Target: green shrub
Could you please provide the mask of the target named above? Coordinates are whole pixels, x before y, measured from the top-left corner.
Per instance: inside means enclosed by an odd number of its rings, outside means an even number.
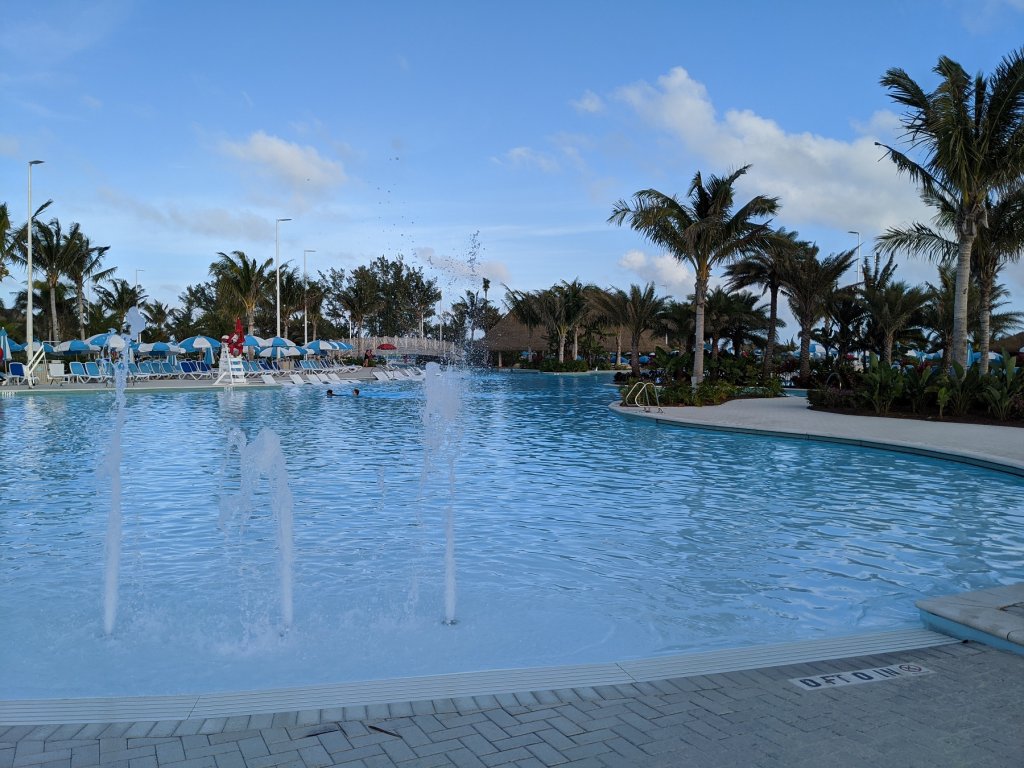
[[[855,409],[859,403],[856,393],[852,390],[833,387],[808,390],[808,401],[810,405],[827,409]]]
[[[858,399],[869,407],[873,408],[876,414],[881,415],[888,414],[893,402],[899,397],[903,390],[904,384],[904,378],[901,370],[879,361],[877,355],[871,353],[868,366],[863,376],[861,385],[856,391]]]
[[[1005,421],[1013,416],[1018,406],[1018,399],[1024,392],[1024,374],[1016,365],[1016,358],[1007,355],[1004,349],[1001,363],[990,370],[989,375],[982,380],[981,398],[987,403],[990,413],[1000,421]]]

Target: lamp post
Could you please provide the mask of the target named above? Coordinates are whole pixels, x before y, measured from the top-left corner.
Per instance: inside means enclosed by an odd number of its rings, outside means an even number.
[[[303,251],[303,269],[304,291],[304,346],[309,344],[308,335],[308,288],[307,265],[307,254],[317,252],[312,249],[307,249]]]
[[[281,337],[280,291],[280,274],[279,251],[279,223],[293,220],[289,218],[277,218],[275,224],[275,256],[276,278],[276,336]]]
[[[26,338],[27,363],[31,363],[34,348],[33,341],[34,337],[33,322],[34,307],[33,302],[33,272],[32,249],[32,233],[34,216],[32,206],[32,167],[45,162],[41,160],[30,160],[28,165],[27,202],[28,206],[27,237],[27,278],[28,282],[27,297]],[[31,384],[31,370],[29,370],[29,381]]]
[[[848,231],[848,234],[852,234],[857,236],[857,240],[856,255],[858,266],[861,276],[860,282],[864,283],[864,276],[863,265],[860,258],[861,244],[861,235],[859,231]]]
[[[136,296],[136,300],[138,300],[138,295],[139,281],[138,276],[140,272],[144,272],[144,269],[136,268],[135,271],[135,285],[134,285]]]

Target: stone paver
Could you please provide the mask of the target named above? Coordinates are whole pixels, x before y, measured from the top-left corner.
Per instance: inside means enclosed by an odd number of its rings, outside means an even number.
[[[282,768],[462,766],[700,766],[708,768],[861,768],[951,767],[1008,768],[1024,764],[1024,656],[969,643],[872,656],[589,689],[526,692],[464,700],[396,702],[385,707],[353,707],[194,721],[0,727],[0,768]],[[910,662],[931,670],[931,674],[813,690],[798,689],[790,678],[896,665]]]

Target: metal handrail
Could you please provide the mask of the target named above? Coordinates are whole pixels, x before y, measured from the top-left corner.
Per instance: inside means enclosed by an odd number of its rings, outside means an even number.
[[[623,397],[623,402],[625,406],[633,405],[641,408],[646,412],[650,412],[652,407],[651,400],[651,395],[653,392],[654,400],[654,406],[660,414],[664,411],[660,405],[658,388],[654,383],[647,381],[640,381],[634,383]]]
[[[28,358],[25,366],[26,370],[27,383],[30,388],[34,386],[32,382],[33,381],[34,371],[41,363],[45,362],[46,354],[44,345],[40,345],[39,347],[30,358]]]

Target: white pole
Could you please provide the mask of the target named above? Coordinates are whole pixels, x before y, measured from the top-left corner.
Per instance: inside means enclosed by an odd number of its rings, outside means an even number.
[[[860,274],[860,280],[857,282],[864,283],[865,281],[865,277],[862,263],[860,258],[861,242],[861,235],[859,231],[848,231],[849,234],[853,234],[857,236],[856,258],[858,265],[858,271]]]
[[[308,287],[307,264],[307,254],[317,252],[313,249],[303,250],[303,269],[304,291],[304,346],[309,344],[308,335]]]
[[[275,224],[275,259],[276,281],[276,336],[280,338],[281,334],[280,292],[280,274],[279,251],[279,223],[292,220],[289,218],[277,218]]]
[[[32,240],[32,233],[34,216],[32,206],[32,166],[45,163],[41,160],[30,160],[28,164],[27,200],[28,206],[27,237],[27,278],[28,282],[27,299],[26,337],[27,362],[31,362],[34,349],[33,341],[34,337],[33,322],[34,307]],[[29,380],[31,383],[31,371],[29,371]]]

